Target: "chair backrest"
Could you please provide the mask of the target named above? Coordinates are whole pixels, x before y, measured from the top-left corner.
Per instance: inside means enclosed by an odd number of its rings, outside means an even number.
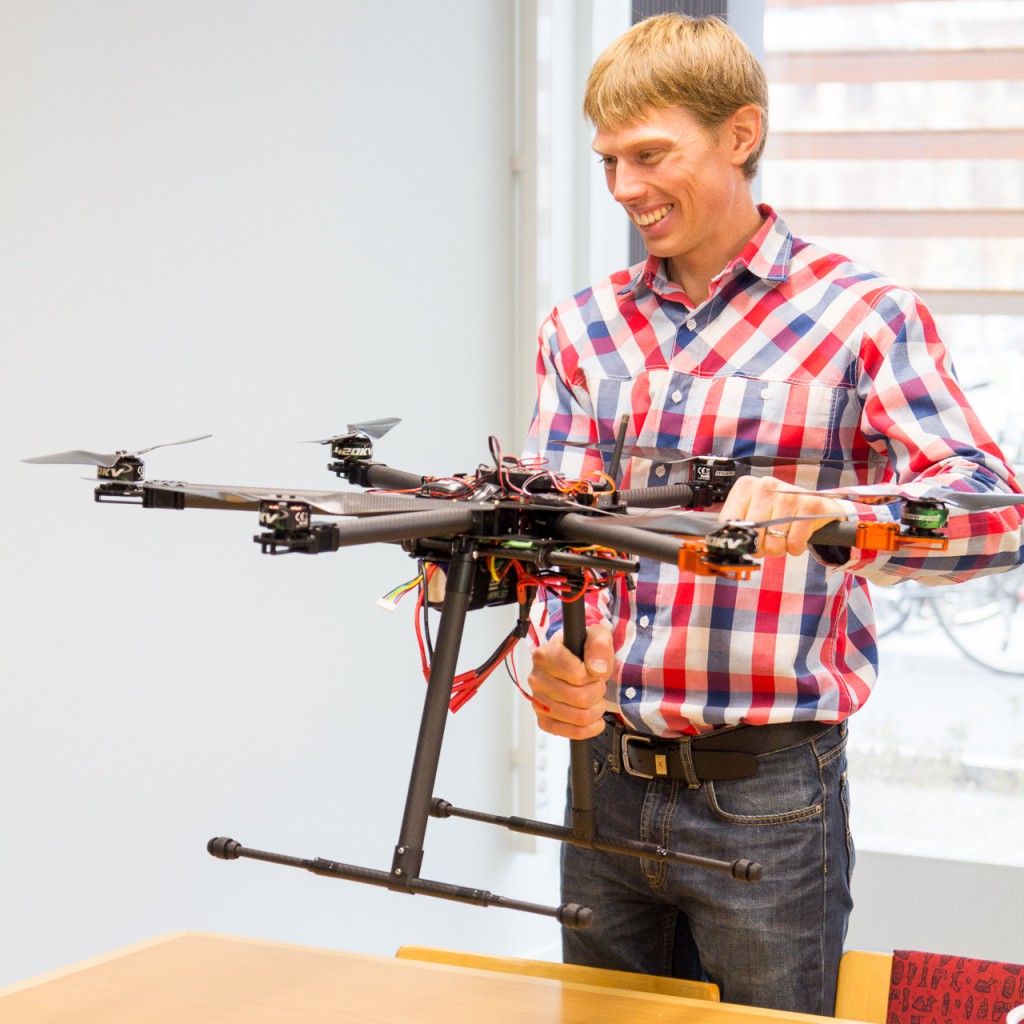
[[[839,967],[835,1016],[842,1019],[867,1022],[871,1024],[885,1024],[886,1018],[893,959],[891,954],[854,950],[848,950],[842,955]]]
[[[898,950],[894,952],[887,1018],[894,1024],[935,1024],[939,1022],[954,1024],[1005,1024],[1008,1014],[1024,1000],[1024,965],[952,955]]]
[[[479,954],[421,946],[407,945],[397,950],[396,957],[472,968],[613,988],[678,996],[692,999],[716,1002],[720,1000],[718,987],[710,983],[537,960]]]
[[[835,1017],[878,1024],[1004,1024],[1015,1008],[1024,1001],[1024,965],[940,954],[898,950],[891,955],[852,950],[845,952],[840,962]]]

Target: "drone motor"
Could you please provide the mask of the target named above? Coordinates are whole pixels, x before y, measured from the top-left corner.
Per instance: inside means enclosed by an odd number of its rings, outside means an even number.
[[[373,443],[371,438],[364,434],[356,432],[336,437],[331,440],[331,457],[339,460],[360,459],[368,459],[372,457],[373,451]]]
[[[143,460],[133,453],[118,453],[118,459],[110,465],[97,465],[96,472],[98,483],[94,491],[94,500],[98,502],[125,503],[137,504],[141,502],[141,485],[145,475]]]
[[[285,534],[309,529],[311,521],[311,506],[305,502],[280,499],[261,502],[259,513],[259,522],[261,526],[267,527],[277,533]]]
[[[254,541],[260,544],[262,553],[274,555],[295,552],[313,554],[336,551],[339,545],[337,528],[332,524],[312,523],[312,506],[304,501],[286,498],[261,500],[259,508],[259,524],[268,530],[253,537]]]
[[[710,532],[705,539],[706,551],[705,560],[712,565],[731,568],[739,568],[756,564],[751,560],[757,551],[757,535],[754,527],[741,523],[727,523]]]
[[[939,536],[938,531],[946,526],[948,519],[948,508],[942,501],[927,499],[908,499],[903,504],[899,521],[906,529],[907,536],[930,538]]]
[[[120,483],[138,483],[144,478],[144,465],[142,459],[130,453],[118,453],[119,455],[116,462],[109,466],[97,465],[97,479],[104,481],[112,481]]]

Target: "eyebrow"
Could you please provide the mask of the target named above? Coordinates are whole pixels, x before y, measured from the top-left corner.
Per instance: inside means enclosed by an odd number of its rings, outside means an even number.
[[[660,145],[673,144],[678,141],[678,138],[666,133],[655,135],[642,137],[634,141],[627,143],[623,148],[628,151],[630,150],[634,151],[644,149],[655,148]],[[592,151],[597,154],[604,156],[611,155],[608,151],[598,148],[596,141],[591,146]]]

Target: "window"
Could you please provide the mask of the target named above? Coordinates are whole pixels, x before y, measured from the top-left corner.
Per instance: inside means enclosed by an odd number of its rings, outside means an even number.
[[[764,5],[763,45],[751,25],[728,18],[764,58],[771,89],[771,127],[758,190],[800,236],[810,237],[890,275],[921,293],[935,314],[964,384],[976,389],[976,405],[1012,460],[1024,463],[1024,303],[1024,0],[756,0]],[[1024,623],[1017,623],[1024,570],[999,577],[1006,587],[997,597],[965,587],[943,588],[941,599],[906,585],[875,594],[880,616],[890,632],[882,639],[880,686],[852,728],[851,763],[858,844],[869,849],[1024,865],[1024,675],[1014,674],[1024,656]],[[588,154],[589,135],[579,116],[580,92],[590,60],[648,6],[615,0],[566,6],[537,0],[536,109],[538,204],[535,304],[526,317],[533,328],[555,300],[630,260],[624,219],[609,198]],[[552,759],[539,774],[538,811],[551,812],[562,802],[562,748],[548,750],[543,738],[538,755]],[[942,621],[974,656],[1003,661],[1015,672],[1001,673],[973,662],[948,637]],[[750,19],[755,0],[713,5]],[[532,357],[523,391],[532,394]],[[1002,651],[1007,634],[1021,638]]]
[[[766,0],[764,46],[771,96],[771,125],[760,190],[798,235],[811,238],[910,285],[927,301],[949,346],[962,383],[977,390],[976,404],[987,426],[1000,437],[1010,460],[1024,459],[1024,291],[1024,3],[1019,0],[909,0],[905,2]],[[884,628],[880,686],[852,724],[850,753],[858,843],[870,849],[1024,865],[1024,657],[1016,653],[1024,638],[1024,572],[999,577],[998,592],[968,585],[933,592],[908,584],[875,594]]]

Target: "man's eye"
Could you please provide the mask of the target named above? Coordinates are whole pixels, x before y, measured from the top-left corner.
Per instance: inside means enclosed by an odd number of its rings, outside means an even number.
[[[603,165],[605,169],[613,169],[616,163],[616,158],[609,156],[603,156],[598,158],[599,160],[599,164]]]
[[[643,151],[638,154],[638,160],[643,163],[650,163],[655,161],[659,155],[658,151]]]

